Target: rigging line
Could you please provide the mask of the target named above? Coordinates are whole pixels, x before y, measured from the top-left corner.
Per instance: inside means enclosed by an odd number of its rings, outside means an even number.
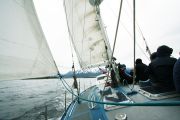
[[[72,44],[75,45],[74,38],[74,30],[73,23],[73,19],[74,13],[73,15],[74,11],[73,10],[73,0],[69,1],[72,2],[68,4],[72,5],[72,8],[71,6],[72,9],[70,9],[72,13],[73,14],[70,16],[67,15],[67,10],[65,2],[65,0],[64,1],[64,5],[66,16],[67,25],[68,29],[69,35],[71,39]],[[78,60],[80,67],[82,67],[81,64],[82,60],[80,56],[77,51],[78,51],[76,47],[73,47],[75,51],[79,61]],[[72,18],[71,21],[68,21],[68,18]],[[71,22],[71,25],[68,24]]]
[[[72,92],[74,94],[73,89],[69,86],[69,84],[65,81],[65,79],[64,80],[60,73],[58,74],[59,78],[62,82],[64,87],[69,91],[72,91],[70,93]],[[69,89],[65,85],[66,84],[69,87]],[[63,81],[64,81],[64,82]],[[70,90],[69,90],[70,89]]]
[[[136,45],[137,43],[138,47],[147,59],[150,60],[148,56],[146,54],[143,49],[136,40]],[[129,35],[132,39],[133,37],[133,36],[128,30],[122,22],[120,23],[125,30]]]
[[[144,51],[142,47],[141,47],[137,41],[136,42],[136,43],[138,47],[147,59],[150,60],[149,58]],[[121,21],[121,24],[122,26],[129,35],[132,39],[133,37],[133,36],[127,29],[123,23]]]
[[[68,28],[69,34],[69,42],[71,50],[72,63],[74,64],[74,59],[73,48],[74,40],[73,42],[74,38],[74,34],[73,36],[74,32],[73,33],[74,29],[73,24],[73,19],[74,13],[73,15],[74,11],[73,13],[73,7],[72,7],[71,11],[72,13],[72,17],[71,15],[72,19],[71,23],[72,25],[71,24],[72,30],[72,32],[70,32],[70,28],[69,27],[71,26],[69,26],[67,21]],[[71,1],[71,5],[73,6],[73,0]],[[64,3],[65,11],[66,13],[66,7]],[[67,16],[67,12],[66,15],[66,19],[68,19]],[[75,47],[74,49],[76,51],[77,51]],[[77,56],[79,58],[80,58],[78,54]]]
[[[68,92],[77,97],[79,97],[75,94],[74,93],[70,87],[69,86],[70,90],[69,90],[65,84],[67,82],[62,82],[64,81],[60,78],[61,81],[64,87]]]
[[[142,47],[141,47],[137,41],[136,40],[136,45],[137,43],[138,47],[147,59],[150,60],[149,58],[144,51]],[[133,36],[128,30],[122,22],[121,23],[122,26],[129,35],[132,39],[133,37]]]
[[[71,93],[72,92],[74,94],[73,90],[71,88],[67,83],[68,82],[64,82],[66,81],[62,79],[61,81],[66,90],[70,92]],[[65,86],[65,84],[66,84],[66,85]]]
[[[71,10],[72,14],[71,16],[67,16],[67,10],[66,5],[64,0],[64,5],[66,16],[67,25],[70,39],[69,39],[71,42],[73,46],[75,44],[73,40],[74,40],[73,33],[74,35],[73,28],[73,7],[72,8]],[[76,54],[78,58],[79,60],[80,58],[79,64],[81,60],[82,61],[79,55],[80,54]],[[68,22],[68,17],[72,17],[71,21],[69,21]],[[71,1],[72,2],[68,4],[71,4],[73,6],[73,4],[73,0]],[[76,47],[74,47],[74,50],[77,51]],[[69,23],[71,22],[72,25],[70,26]],[[71,27],[72,31],[71,33],[70,27]],[[71,48],[73,48],[72,46]],[[72,51],[71,53],[73,53]],[[77,53],[77,52],[76,51],[76,53]]]
[[[78,83],[77,84],[76,73],[75,74],[76,70],[75,70],[75,66],[74,66],[74,57],[73,57],[73,52],[72,49],[73,48],[71,42],[70,42],[70,46],[71,46],[71,54],[72,54],[72,71],[73,71],[73,78],[74,78],[74,83],[73,83],[73,87],[76,88],[78,90]],[[73,7],[72,7],[72,34],[75,33],[73,32]],[[84,26],[83,26],[83,39],[82,39],[82,43],[84,38]],[[83,49],[83,44],[82,44],[82,49]],[[72,5],[73,5],[73,1],[72,1]],[[72,36],[72,39],[73,39],[73,36]],[[84,17],[85,17],[85,14]],[[84,21],[85,22],[85,21]],[[85,24],[85,23],[84,23]],[[83,51],[83,50],[82,51]]]
[[[148,45],[146,40],[143,34],[141,29],[140,28],[140,27],[137,23],[136,21],[137,26],[140,32],[140,34],[141,34],[146,46],[146,51],[148,52],[149,56],[151,56],[151,52]]]
[[[136,45],[137,43],[138,47],[147,59],[150,60],[149,58],[144,51],[142,47],[141,47],[137,41],[136,40]],[[132,39],[133,37],[133,36],[128,30],[122,22],[121,23],[122,26],[129,35]]]
[[[121,13],[123,0],[121,0],[120,5],[118,19],[116,29],[115,37],[114,41],[112,54],[110,60],[111,63],[113,63],[112,67],[115,73],[117,73],[117,71],[114,63],[116,62],[113,60],[113,56],[115,48],[115,46],[117,38],[118,31],[120,20]],[[115,74],[115,77],[117,80],[121,78],[120,77],[119,74]]]
[[[148,56],[146,54],[143,49],[136,40],[136,45],[137,43],[138,47],[147,59],[150,60]],[[120,26],[121,24],[124,29],[129,35],[129,36],[133,38],[133,36],[128,30],[122,22],[121,20],[120,22]],[[114,12],[111,7],[110,8],[107,4],[108,7],[112,12],[114,16],[116,16]]]
[[[148,56],[146,54],[143,49],[136,40],[136,43],[138,47],[147,59],[150,60]],[[122,26],[125,30],[130,36],[132,39],[133,37],[133,36],[124,25],[124,24],[121,23]]]
[[[151,53],[148,45],[146,40],[140,27],[136,19],[136,24],[138,28],[139,31],[138,31],[141,35],[145,43],[146,47],[146,50],[148,53],[150,57]],[[127,4],[132,11],[132,8],[127,0],[126,0]],[[149,58],[149,60],[150,60],[150,59]]]
[[[143,49],[136,40],[136,45],[137,43],[138,47],[140,50],[149,61],[150,61],[149,57],[147,56]],[[122,22],[121,23],[122,26],[129,35],[129,36],[133,38],[133,36],[128,30]],[[141,34],[143,32],[137,31],[141,33],[140,34],[143,36],[143,39],[145,39],[145,37],[143,35],[143,34]],[[138,27],[140,26],[136,23],[136,24]],[[140,28],[139,29],[140,31]],[[147,47],[146,48],[147,50]],[[148,46],[148,48],[149,48],[149,47]],[[149,52],[148,51],[148,53],[149,53]]]
[[[141,50],[145,57],[149,60],[150,60],[149,57],[148,57],[142,48],[142,47],[141,48],[137,41],[136,41],[136,44],[138,45],[138,48]],[[128,29],[125,27],[125,25],[122,23],[122,21],[120,23],[125,30],[129,35],[130,36],[133,38],[132,34],[128,31]],[[146,38],[143,36],[142,30],[140,28],[137,22],[136,22],[136,24],[138,26],[139,29],[138,29],[139,31],[138,31],[141,34],[142,38]],[[114,12],[112,9],[112,8],[107,5],[109,9],[111,10],[114,16],[116,16]],[[130,9],[132,9],[127,0],[126,1],[128,3],[128,5],[130,7]],[[147,49],[147,47],[146,48]],[[129,15],[128,15],[129,16]],[[137,21],[137,20],[136,20]],[[144,40],[144,39],[143,40]],[[149,47],[148,47],[149,48]],[[148,53],[149,53],[149,52]]]
[[[137,42],[136,40],[136,44],[137,44],[139,48],[147,59],[150,61],[150,59],[143,50]]]
[[[111,57],[111,63],[112,61],[112,60],[115,48],[116,41],[118,32],[119,25],[121,12],[123,0],[121,0],[120,5],[119,13],[118,18],[116,29],[115,37],[114,41],[112,54]]]

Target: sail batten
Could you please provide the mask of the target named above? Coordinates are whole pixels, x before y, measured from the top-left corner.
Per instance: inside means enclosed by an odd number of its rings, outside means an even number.
[[[89,3],[89,0],[64,0],[64,6],[66,14],[67,23],[69,32],[73,46],[77,55],[80,65],[83,68],[93,67],[101,65],[107,63],[109,59],[108,50],[110,51],[110,49],[109,45],[107,45],[106,39],[107,39],[105,35],[99,20],[100,18],[98,14],[97,7],[98,6],[94,6]]]
[[[58,71],[51,53],[46,40],[43,32],[37,17],[33,2],[32,0],[1,0],[0,3],[0,16],[1,20],[0,25],[0,61],[0,80],[6,80],[21,79],[41,77],[57,75]]]

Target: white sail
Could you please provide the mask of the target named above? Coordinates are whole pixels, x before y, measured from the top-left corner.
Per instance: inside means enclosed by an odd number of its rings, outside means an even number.
[[[108,60],[110,56],[108,53],[111,51],[110,46],[107,41],[108,41],[105,33],[104,30],[99,13],[98,7],[96,7],[94,1],[92,0],[64,0],[64,4],[66,15],[67,22],[70,36],[76,53],[81,67],[84,68],[92,67],[107,63]]]
[[[0,80],[20,79],[29,78],[48,76],[57,74],[57,68],[55,64],[52,56],[49,49],[42,30],[38,20],[37,17],[32,0],[1,0],[0,3],[0,59]]]

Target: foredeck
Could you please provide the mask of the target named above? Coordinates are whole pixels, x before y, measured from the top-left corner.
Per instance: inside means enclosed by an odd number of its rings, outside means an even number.
[[[109,120],[114,120],[116,115],[119,114],[126,114],[128,120],[170,120],[179,120],[180,116],[180,106],[128,106],[124,107],[121,107],[123,108],[107,111],[106,112]],[[175,97],[158,100],[152,100],[139,93],[139,88],[137,84],[134,88],[135,91],[137,91],[137,94],[129,95],[128,97],[135,103],[142,103],[159,102],[178,101],[180,101],[180,97]],[[120,88],[125,92],[129,92],[130,90],[130,89],[126,87],[124,87]]]
[[[73,101],[75,102],[68,107],[70,107],[67,112],[66,114],[68,114],[62,119],[67,120],[97,120],[95,119],[100,120],[108,120],[107,116],[106,115],[102,105],[98,104],[96,104],[96,106],[92,109],[90,109],[90,102],[86,101],[80,99],[79,102],[80,100],[79,104],[77,100],[75,101]],[[87,99],[92,92],[94,93],[94,92],[96,88],[95,86],[90,89],[88,89],[82,93],[80,97],[84,99]]]
[[[179,120],[180,116],[180,106],[118,106],[120,107],[115,106],[108,110],[103,108],[107,107],[106,106],[102,104],[96,104],[95,108],[90,109],[91,107],[91,102],[80,100],[80,104],[76,101],[71,105],[66,114],[68,115],[62,119],[65,120],[115,120],[115,117],[120,114],[124,114],[126,115],[128,120],[159,120],[163,119],[164,120],[168,119],[175,120]],[[134,94],[128,94],[131,90],[126,86],[116,89],[117,92],[117,90],[124,93],[127,97],[129,101],[129,102],[138,103],[144,103],[159,102],[163,102],[180,101],[180,97],[172,97],[167,99],[154,100],[150,99],[141,93],[139,91],[139,86],[135,85],[133,90],[138,92]],[[99,89],[95,86],[88,89],[82,93],[80,97],[84,99],[88,99],[98,101],[97,99],[90,99],[90,96],[95,95],[96,97],[94,98],[101,97],[97,95],[99,94]]]

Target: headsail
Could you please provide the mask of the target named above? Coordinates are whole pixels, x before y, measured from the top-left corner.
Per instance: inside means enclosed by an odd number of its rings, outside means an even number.
[[[0,76],[0,80],[19,79],[29,78],[40,77],[48,76],[57,74],[57,68],[55,64],[52,56],[46,41],[42,30],[38,20],[37,17],[32,0],[1,0],[0,3],[0,19],[1,17],[0,24]]]
[[[70,36],[76,53],[81,67],[84,68],[92,67],[100,65],[108,62],[108,60],[110,57],[108,53],[111,51],[110,46],[107,40],[107,39],[101,20],[98,5],[95,4],[96,3],[91,0],[64,0],[64,4],[66,15],[67,22]],[[97,4],[99,4],[100,1],[98,1]]]

